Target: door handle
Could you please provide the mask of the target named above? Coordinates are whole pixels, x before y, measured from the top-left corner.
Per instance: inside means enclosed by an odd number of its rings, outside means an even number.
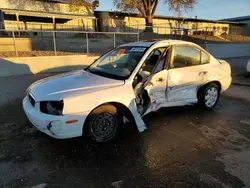
[[[199,76],[204,75],[205,75],[209,72],[205,71],[203,71],[199,73]]]
[[[159,82],[163,82],[165,80],[163,78],[159,78],[155,81]]]

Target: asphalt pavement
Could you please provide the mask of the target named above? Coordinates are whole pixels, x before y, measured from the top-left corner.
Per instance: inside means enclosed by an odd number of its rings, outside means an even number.
[[[116,141],[104,144],[96,144],[88,142],[81,138],[58,140],[51,138],[37,130],[27,119],[22,110],[21,101],[29,84],[48,75],[32,76],[21,76],[5,78],[0,78],[1,89],[0,94],[0,187],[49,188],[65,188],[69,187],[90,188],[116,187],[115,188],[140,187],[203,187],[223,188],[232,187],[250,187],[250,87],[232,85],[229,90],[222,95],[216,108],[212,111],[204,111],[195,106],[180,107],[165,109],[147,115],[144,120],[149,128],[141,134],[133,127],[128,128]]]

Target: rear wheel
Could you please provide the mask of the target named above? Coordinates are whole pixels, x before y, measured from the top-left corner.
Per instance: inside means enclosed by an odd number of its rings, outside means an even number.
[[[218,101],[220,94],[220,90],[218,85],[214,83],[210,83],[212,84],[209,84],[200,89],[199,93],[198,94],[198,102],[203,108],[208,109],[213,109],[216,105]]]
[[[119,126],[121,123],[121,119],[119,114],[117,108],[112,105],[103,105],[94,110],[90,115],[88,123],[88,130],[84,130],[89,132],[89,137],[93,140],[97,142],[105,142],[109,141],[113,139],[117,136],[119,128]]]

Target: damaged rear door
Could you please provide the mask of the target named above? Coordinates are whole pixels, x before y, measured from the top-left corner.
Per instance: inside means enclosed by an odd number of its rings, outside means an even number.
[[[176,45],[172,47],[172,54],[169,71],[168,72],[168,83],[167,98],[169,103],[180,102],[187,104],[188,103],[192,103],[197,101],[197,89],[203,82],[204,74],[208,73],[204,71],[201,66],[201,50],[193,46],[189,45]]]

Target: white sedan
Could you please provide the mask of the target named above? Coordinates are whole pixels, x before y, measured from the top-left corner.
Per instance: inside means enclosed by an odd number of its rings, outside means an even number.
[[[29,120],[41,131],[55,138],[59,139],[76,137],[84,135],[98,142],[104,142],[113,139],[122,129],[127,123],[135,123],[140,132],[147,128],[141,117],[153,111],[155,111],[163,107],[170,107],[197,104],[206,109],[211,109],[215,107],[221,93],[229,88],[232,79],[230,66],[226,61],[216,59],[206,51],[199,46],[190,42],[171,40],[152,40],[126,44],[120,46],[106,53],[85,69],[55,76],[44,79],[36,82],[29,87],[26,95],[23,101],[23,108]]]

